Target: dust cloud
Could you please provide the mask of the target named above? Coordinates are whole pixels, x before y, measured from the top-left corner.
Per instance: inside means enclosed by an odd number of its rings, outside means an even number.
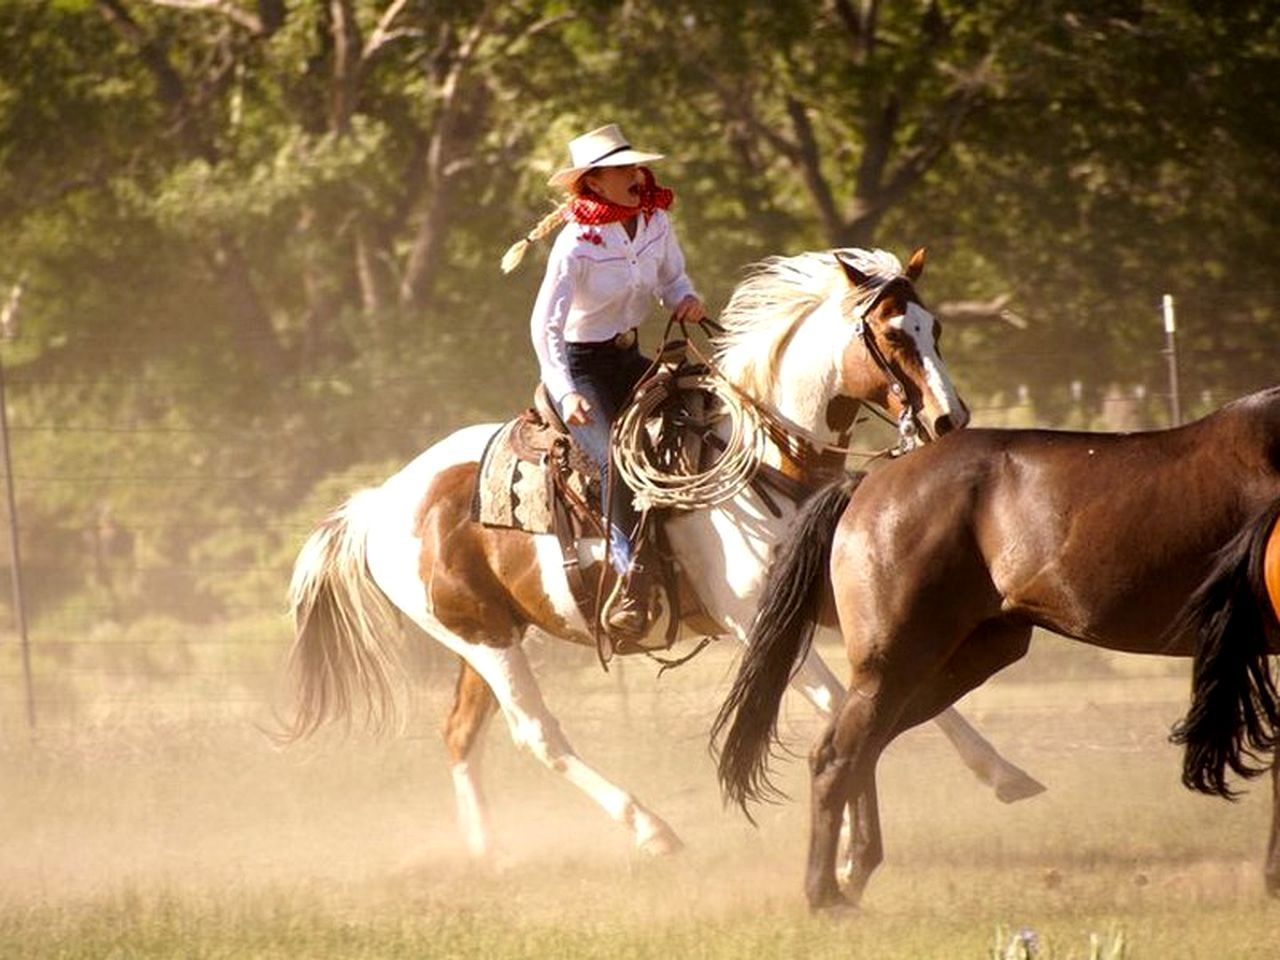
[[[633,851],[629,835],[568,783],[513,747],[501,718],[488,731],[483,769],[496,852],[490,864],[473,864],[457,831],[452,784],[438,730],[450,701],[453,677],[437,673],[418,690],[405,736],[383,740],[328,731],[306,744],[278,751],[256,726],[270,720],[269,704],[250,715],[196,721],[153,714],[109,727],[43,729],[34,744],[10,729],[0,750],[0,895],[9,905],[69,903],[132,891],[222,892],[250,898],[264,891],[292,890],[356,908],[391,897],[482,904],[505,898],[524,916],[605,916],[624,906],[653,916],[742,910],[744,903],[799,905],[807,823],[806,747],[821,727],[809,705],[788,695],[779,729],[797,756],[774,764],[790,802],[758,808],[759,829],[720,802],[706,732],[730,678],[735,651],[721,646],[658,680],[653,665],[637,659],[604,675],[585,652],[534,646],[549,702],[581,756],[664,818],[689,846],[678,856],[657,863]],[[904,735],[882,759],[879,782],[887,861],[867,892],[871,908],[911,912],[975,896],[986,881],[1010,874],[1065,896],[1103,875],[1123,900],[1191,890],[1197,897],[1255,895],[1269,812],[1265,789],[1232,806],[1190,795],[1177,784],[1178,754],[1165,738],[1186,700],[1182,667],[1120,659],[1084,671],[1054,651],[999,678],[961,704],[967,715],[1004,753],[1050,787],[1046,795],[1005,806],[967,772],[940,733],[929,726]]]

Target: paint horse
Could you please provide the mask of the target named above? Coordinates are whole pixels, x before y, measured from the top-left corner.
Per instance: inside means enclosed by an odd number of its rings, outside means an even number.
[[[480,783],[480,746],[486,725],[500,705],[514,741],[590,796],[606,813],[629,829],[638,848],[657,854],[679,848],[679,838],[659,816],[596,771],[576,753],[545,703],[520,642],[530,626],[567,640],[594,645],[592,628],[579,613],[564,572],[565,558],[556,537],[485,527],[472,520],[470,505],[482,451],[499,424],[466,427],[430,448],[380,487],[358,493],[317,528],[298,556],[290,592],[297,631],[292,660],[298,683],[297,710],[284,739],[298,739],[360,707],[374,729],[395,724],[403,680],[396,622],[403,616],[462,658],[453,705],[444,728],[462,832],[472,854],[482,858],[490,851],[490,834]],[[896,258],[882,252],[847,250],[766,261],[737,288],[721,319],[716,363],[729,380],[789,425],[792,451],[771,450],[773,465],[793,474],[829,457],[820,452],[852,423],[851,413],[840,423],[841,398],[871,401],[913,421],[930,438],[963,426],[969,415],[953,389],[937,350],[937,325],[916,296],[914,284],[924,266],[923,251],[916,251],[905,272]],[[797,511],[784,501],[777,517],[751,487],[715,508],[671,516],[664,527],[669,545],[720,632],[742,639],[754,614],[768,557]],[[948,714],[945,728],[1007,801],[1044,789],[1004,760],[958,714]],[[807,656],[794,683],[824,713],[842,701],[844,691],[819,658]]]
[[[851,667],[850,692],[811,751],[812,821],[805,887],[812,908],[854,903],[882,856],[874,774],[882,749],[901,732],[933,716],[1026,652],[1035,625],[1093,645],[1121,651],[1194,657],[1192,703],[1173,740],[1184,744],[1183,783],[1198,791],[1230,797],[1229,774],[1252,776],[1271,766],[1276,794],[1265,878],[1270,893],[1280,895],[1280,703],[1267,655],[1280,653],[1280,391],[1279,386],[1239,399],[1203,420],[1176,429],[1132,434],[975,429],[958,432],[867,475],[839,483],[814,497],[797,520],[797,538],[772,569],[742,667],[713,728],[721,743],[719,773],[726,796],[742,805],[770,795],[767,766],[779,700],[793,665],[803,656],[830,584]],[[852,800],[867,833],[858,838],[846,901],[835,874],[841,809]]]

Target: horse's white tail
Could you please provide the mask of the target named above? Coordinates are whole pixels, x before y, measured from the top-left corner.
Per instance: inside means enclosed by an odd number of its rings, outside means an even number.
[[[283,744],[309,737],[324,724],[341,718],[349,723],[357,700],[363,701],[365,726],[379,733],[399,725],[401,693],[405,685],[405,673],[396,644],[400,629],[395,609],[371,577],[366,560],[366,544],[370,514],[379,492],[370,488],[355,495],[317,527],[305,543],[295,563],[289,592],[296,634],[289,665],[297,680],[296,714],[277,737]]]

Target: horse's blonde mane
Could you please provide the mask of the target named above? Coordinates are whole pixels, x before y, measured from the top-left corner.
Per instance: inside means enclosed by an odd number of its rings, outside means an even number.
[[[846,283],[835,257],[830,253],[807,252],[793,257],[770,257],[751,266],[747,276],[736,288],[718,321],[725,331],[716,342],[716,363],[730,379],[756,397],[768,397],[771,393],[779,358],[800,323],[837,289],[837,283]]]
[[[841,259],[867,277],[867,286],[852,293],[855,303],[871,296],[889,281],[902,275],[902,266],[896,257],[881,249],[846,248],[832,251],[802,253],[792,257],[768,257],[749,268],[746,278],[736,287],[718,322],[726,329],[716,342],[716,363],[732,381],[759,399],[772,396],[780,358],[799,325],[822,303],[849,283]]]

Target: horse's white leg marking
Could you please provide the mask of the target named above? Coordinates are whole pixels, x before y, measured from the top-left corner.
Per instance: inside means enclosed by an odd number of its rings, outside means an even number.
[[[475,733],[471,748],[466,758],[451,767],[460,830],[471,856],[479,860],[487,860],[492,850],[488,814],[481,784],[481,773],[485,739],[491,717],[487,717],[479,730]]]
[[[467,644],[466,659],[489,684],[501,705],[515,743],[526,748],[546,766],[563,776],[589,796],[613,819],[631,829],[637,847],[653,853],[668,853],[679,848],[680,842],[669,826],[630,794],[607,779],[578,756],[562,731],[558,721],[546,706],[523,649],[518,646],[502,649]]]
[[[1012,803],[1044,792],[1045,786],[998,753],[992,745],[953,707],[949,707],[934,718],[935,723],[945,734],[969,769],[984,783],[992,787],[1000,800],[1005,803]]]

